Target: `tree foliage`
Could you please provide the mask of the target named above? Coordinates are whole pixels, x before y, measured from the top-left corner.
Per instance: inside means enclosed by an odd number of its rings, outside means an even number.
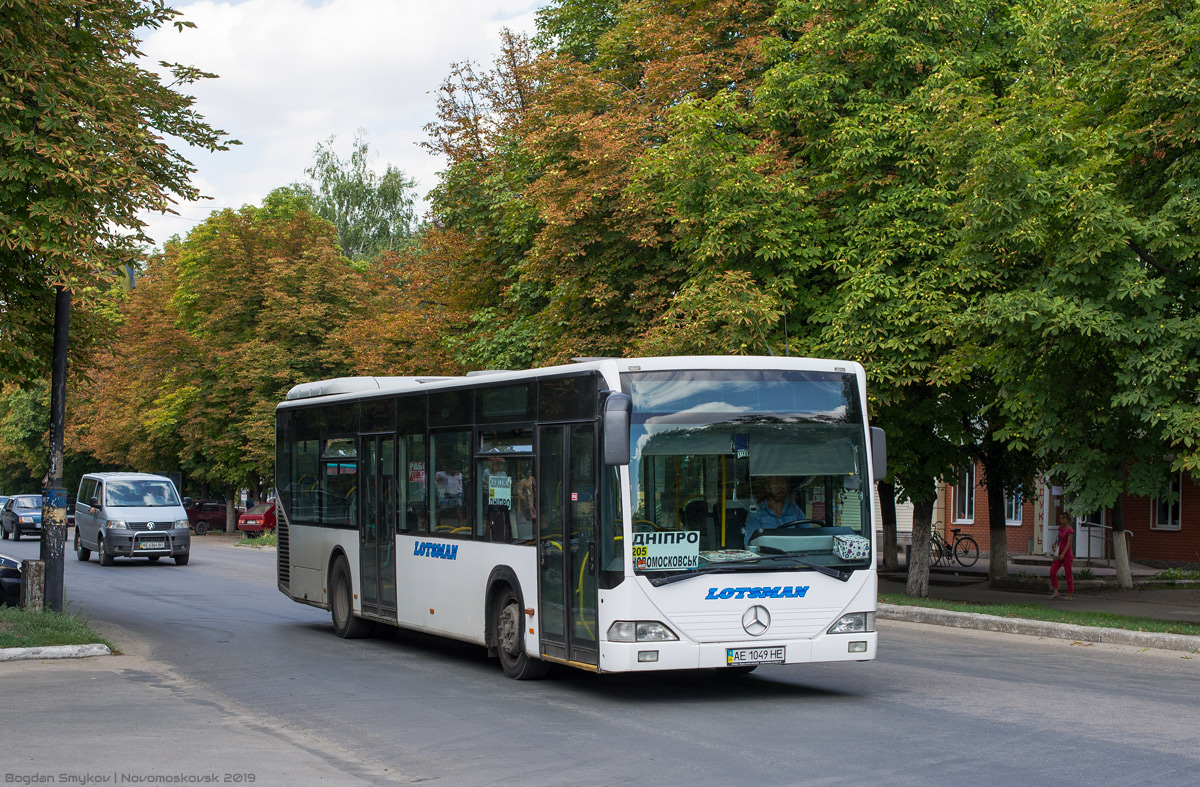
[[[390,163],[381,176],[372,169],[369,146],[361,129],[355,137],[349,158],[344,160],[334,150],[334,136],[316,146],[313,164],[305,171],[312,183],[297,184],[292,187],[310,200],[313,212],[330,222],[336,227],[341,248],[346,255],[355,260],[372,259],[387,251],[398,251],[412,239],[415,219],[413,211],[415,181]]]
[[[216,212],[153,260],[122,312],[125,320],[110,354],[98,366],[88,403],[78,409],[72,426],[90,450],[101,458],[144,469],[180,469],[192,480],[230,488],[257,487],[274,477],[274,408],[295,383],[349,374],[356,369],[354,347],[344,338],[358,326],[371,323],[362,294],[368,290],[364,274],[339,253],[333,225],[301,208],[303,201],[287,188],[272,193],[261,206]]]
[[[48,369],[51,353],[54,296],[51,283],[84,288],[100,282],[139,256],[140,245],[147,242],[139,212],[167,210],[176,198],[190,200],[200,196],[189,180],[195,169],[169,145],[166,136],[206,150],[221,150],[233,142],[207,124],[192,107],[195,100],[178,89],[212,75],[188,66],[161,62],[172,83],[140,65],[139,34],[171,23],[181,29],[192,25],[160,2],[76,0],[5,0],[0,5],[0,186],[0,376],[18,380]],[[76,331],[76,344],[89,335]]]

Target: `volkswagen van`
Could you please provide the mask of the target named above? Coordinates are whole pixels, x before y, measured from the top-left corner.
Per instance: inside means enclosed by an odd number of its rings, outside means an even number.
[[[153,563],[163,557],[172,557],[177,565],[187,565],[190,554],[190,534],[188,517],[173,482],[165,476],[142,473],[91,473],[81,479],[76,505],[74,547],[79,561],[87,561],[94,550],[102,567],[112,565],[116,557],[145,558]]]

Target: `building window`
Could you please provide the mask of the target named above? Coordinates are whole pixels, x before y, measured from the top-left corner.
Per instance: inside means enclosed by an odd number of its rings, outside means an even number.
[[[975,469],[973,465],[959,471],[956,486],[954,492],[954,522],[973,523],[975,503]]]
[[[1172,480],[1168,496],[1153,498],[1151,502],[1152,510],[1152,518],[1151,525],[1152,529],[1165,530],[1180,530],[1181,516],[1181,474]]]
[[[1007,526],[1020,526],[1022,523],[1022,516],[1023,500],[1020,488],[1005,493],[1005,521]]]

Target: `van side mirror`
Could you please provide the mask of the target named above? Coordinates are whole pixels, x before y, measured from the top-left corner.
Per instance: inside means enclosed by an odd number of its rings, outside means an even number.
[[[871,455],[873,475],[876,482],[882,481],[887,476],[887,461],[886,436],[883,429],[876,427],[871,427]]]
[[[603,413],[603,453],[604,463],[609,466],[620,466],[629,464],[631,418],[632,414],[632,398],[625,393],[611,393],[604,402]]]
[[[94,508],[99,506],[99,501],[98,497],[94,496],[89,499],[89,506]]]

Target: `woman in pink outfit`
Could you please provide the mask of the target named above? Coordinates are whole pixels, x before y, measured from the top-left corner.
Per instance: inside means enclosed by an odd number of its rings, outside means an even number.
[[[1065,568],[1067,591],[1066,599],[1070,599],[1074,591],[1073,582],[1073,551],[1075,531],[1071,523],[1071,518],[1066,512],[1060,511],[1057,517],[1058,532],[1055,549],[1055,555],[1050,568],[1050,580],[1052,591],[1050,598],[1059,598],[1057,573],[1060,567]]]

